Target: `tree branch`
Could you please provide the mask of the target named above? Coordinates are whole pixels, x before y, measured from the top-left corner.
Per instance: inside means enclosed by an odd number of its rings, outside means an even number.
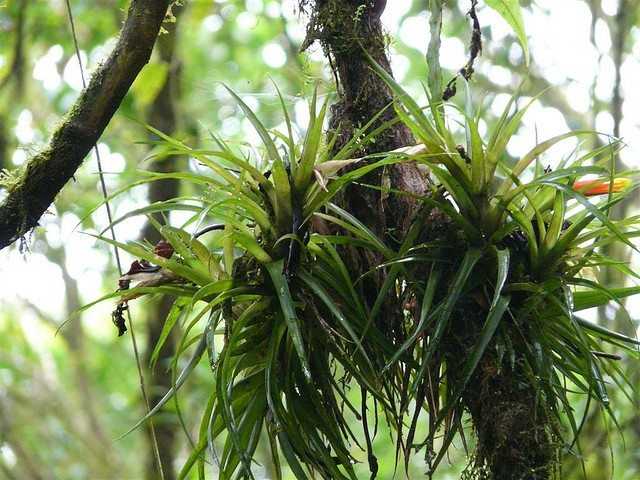
[[[94,73],[88,86],[82,93],[60,126],[54,133],[47,148],[31,158],[27,164],[19,182],[9,190],[7,195],[0,205],[0,249],[11,244],[37,225],[40,218],[53,201],[58,193],[72,177],[103,132],[141,69],[149,60],[154,44],[167,10],[170,0],[132,0],[127,17],[117,44],[107,60]]]

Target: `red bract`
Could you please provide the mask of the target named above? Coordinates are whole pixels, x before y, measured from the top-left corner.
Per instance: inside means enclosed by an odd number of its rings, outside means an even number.
[[[605,181],[598,179],[578,180],[573,185],[573,189],[587,196],[591,196],[607,194],[610,192],[617,193],[624,191],[630,186],[631,180],[627,178],[618,178],[614,180],[612,186],[610,181]]]

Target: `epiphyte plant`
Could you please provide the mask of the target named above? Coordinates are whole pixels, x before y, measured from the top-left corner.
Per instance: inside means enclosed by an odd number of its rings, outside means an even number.
[[[348,391],[353,384],[362,391],[362,406],[370,394],[398,435],[407,463],[413,450],[424,448],[431,472],[436,468],[457,433],[464,433],[463,420],[470,413],[478,438],[477,469],[548,471],[554,467],[553,444],[579,445],[562,433],[566,424],[577,440],[580,423],[570,406],[567,382],[608,411],[607,375],[624,385],[614,354],[607,353],[607,344],[636,356],[637,341],[580,318],[579,311],[639,292],[635,287],[608,288],[587,277],[585,271],[604,264],[625,270],[625,266],[603,256],[598,249],[615,241],[631,245],[638,219],[610,220],[610,209],[634,190],[629,173],[614,173],[609,164],[621,145],[619,140],[563,160],[553,172],[541,168],[540,156],[564,139],[592,134],[586,131],[563,133],[536,146],[513,165],[505,151],[510,138],[516,131],[527,108],[512,112],[514,98],[485,142],[479,135],[480,114],[473,111],[469,89],[465,109],[433,102],[427,114],[383,70],[378,71],[397,95],[397,115],[412,131],[421,146],[388,153],[360,168],[352,157],[362,142],[371,140],[384,126],[368,133],[369,123],[336,154],[330,155],[336,132],[324,142],[322,132],[326,102],[317,114],[316,95],[312,98],[310,124],[301,143],[295,141],[286,107],[283,111],[288,134],[268,131],[244,102],[232,93],[264,143],[266,171],[216,137],[216,150],[193,149],[155,130],[164,154],[189,155],[210,170],[210,174],[183,172],[152,174],[143,182],[178,177],[204,187],[200,196],[163,202],[130,214],[180,210],[195,212],[183,229],[156,224],[172,251],[168,258],[148,246],[118,245],[166,272],[163,281],[117,292],[121,305],[140,294],[163,293],[177,296],[161,339],[181,323],[184,335],[176,358],[195,345],[192,359],[155,412],[172,398],[206,351],[213,370],[214,388],[202,418],[199,441],[183,472],[197,466],[202,473],[206,457],[218,459],[223,478],[252,476],[252,459],[265,432],[270,443],[273,463],[279,467],[281,453],[299,479],[314,470],[326,478],[355,478],[350,442],[359,443],[345,415],[356,415],[362,424],[371,472],[378,471],[365,412],[354,403]],[[403,160],[426,164],[436,184],[398,250],[394,252],[359,221],[330,201],[342,188],[376,168]],[[381,252],[389,273],[372,310],[364,300],[341,255],[345,246]],[[387,338],[376,321],[380,305],[393,289],[407,304],[403,338]],[[444,112],[453,107],[464,117],[465,146],[458,144]],[[344,235],[321,235],[313,230],[313,220],[333,223]],[[500,426],[526,417],[520,435],[504,437]],[[414,438],[423,412],[428,416],[428,433],[421,443]],[[186,228],[205,221],[216,222],[204,230],[206,243]],[[359,167],[337,178],[334,174],[351,163]],[[444,442],[435,450],[435,435],[444,428]],[[224,439],[221,456],[215,450],[215,438]],[[283,142],[287,155],[282,155],[275,142]]]
[[[367,311],[339,251],[345,247],[372,248],[392,254],[365,226],[330,201],[343,187],[381,165],[402,159],[397,155],[357,167],[361,159],[351,158],[361,145],[386,127],[370,130],[370,122],[336,153],[330,153],[339,132],[325,139],[323,132],[327,102],[318,109],[316,91],[310,103],[310,120],[303,139],[296,143],[287,109],[282,101],[287,134],[269,131],[238,95],[229,91],[261,138],[265,155],[260,165],[212,134],[216,150],[194,149],[150,127],[160,139],[156,144],[163,155],[188,155],[209,171],[150,173],[141,183],[177,177],[200,186],[199,195],[163,201],[129,213],[113,223],[135,214],[153,214],[182,210],[194,213],[181,228],[160,224],[152,215],[148,217],[165,239],[157,245],[121,244],[102,237],[138,258],[113,295],[119,300],[115,311],[121,312],[132,299],[144,294],[168,294],[176,297],[153,356],[153,362],[171,330],[181,327],[182,337],[173,365],[177,368],[178,358],[191,348],[192,357],[168,394],[134,429],[172,399],[206,352],[213,372],[213,388],[203,413],[199,438],[181,476],[196,466],[201,473],[207,459],[215,458],[222,478],[251,478],[253,457],[261,440],[267,439],[277,471],[281,454],[298,478],[307,478],[305,471],[315,470],[325,478],[355,478],[350,440],[358,441],[346,418],[363,414],[353,405],[349,391],[356,386],[363,397],[370,395],[392,417],[396,410],[389,400],[395,382],[385,383],[379,373],[394,352],[392,344],[368,319]],[[343,228],[349,235],[319,235],[310,227],[313,220]],[[338,178],[335,174],[348,164],[356,167]],[[215,442],[222,438],[222,452],[216,451]]]
[[[457,432],[464,434],[463,419],[470,413],[478,440],[475,461],[476,472],[490,471],[497,478],[510,478],[513,472],[529,471],[532,478],[549,478],[559,461],[554,454],[561,444],[567,452],[579,449],[580,421],[569,400],[575,390],[612,416],[608,384],[614,383],[628,395],[631,388],[617,363],[621,358],[613,349],[637,358],[639,341],[582,318],[580,311],[614,302],[622,306],[622,298],[640,293],[640,287],[602,285],[593,275],[594,268],[615,268],[631,278],[639,278],[625,263],[605,256],[602,248],[618,243],[638,251],[632,240],[638,236],[639,218],[611,219],[612,208],[636,190],[632,171],[616,172],[614,160],[623,143],[607,137],[603,145],[585,150],[578,147],[552,170],[543,168],[541,157],[560,142],[597,134],[590,131],[563,132],[537,144],[521,158],[512,160],[506,149],[534,98],[519,110],[514,95],[486,139],[480,135],[481,111],[475,111],[468,82],[463,108],[433,100],[423,109],[383,69],[373,66],[397,96],[396,111],[423,147],[421,152],[410,158],[427,166],[437,184],[425,201],[431,221],[418,217],[396,260],[406,266],[396,270],[398,285],[403,285],[407,303],[416,305],[407,328],[408,338],[398,349],[392,363],[409,353],[418,369],[407,366],[405,389],[416,403],[407,440],[408,450],[424,448],[431,472],[438,466]],[[415,429],[423,411],[428,414],[429,432],[423,442],[414,442]],[[461,117],[465,137],[458,144],[452,123]],[[444,440],[435,448],[434,437],[444,429]]]

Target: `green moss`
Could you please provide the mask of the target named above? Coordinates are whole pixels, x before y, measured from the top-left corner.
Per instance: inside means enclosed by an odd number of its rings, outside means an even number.
[[[9,191],[13,190],[20,182],[22,179],[23,172],[23,168],[19,167],[12,170],[4,169],[0,170],[0,187],[7,189]]]
[[[375,27],[376,20],[372,2],[365,0],[359,2],[339,0],[320,0],[300,2],[301,9],[309,14],[310,20],[308,24],[307,38],[304,43],[303,49],[318,39],[327,55],[344,55],[361,51],[363,47],[373,54],[385,52],[385,38]]]

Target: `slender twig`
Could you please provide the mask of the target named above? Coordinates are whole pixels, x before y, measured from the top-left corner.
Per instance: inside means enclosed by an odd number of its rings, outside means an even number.
[[[127,309],[127,314],[136,364],[138,372],[141,392],[146,408],[148,414],[151,409],[145,385],[144,377],[131,314],[129,309]],[[94,144],[93,149],[96,156],[101,189],[105,204],[109,225],[110,234],[115,244],[116,237],[107,188],[105,182],[101,159],[97,144]],[[84,69],[81,58],[70,0],[66,0],[66,4],[75,50],[79,66],[83,89],[87,88]],[[152,444],[155,458],[161,479],[164,480],[164,473],[160,456],[158,443],[153,423],[150,419],[149,425],[152,439]],[[123,274],[123,271],[118,247],[114,244],[113,248],[119,274],[120,278]]]
[[[432,98],[436,98],[440,96],[442,92],[442,71],[439,58],[441,45],[442,17],[443,17],[443,0],[429,0],[430,15],[430,36],[426,58],[429,70],[428,75],[428,84]]]
[[[474,64],[477,58],[482,53],[482,36],[479,22],[476,11],[477,0],[472,0],[471,8],[466,14],[471,18],[472,26],[472,35],[469,50],[469,59],[465,65],[448,83],[442,97],[445,102],[456,95],[456,81],[459,76],[461,76],[466,80],[470,80],[474,72]]]
[[[224,229],[226,225],[222,224],[215,224],[208,226],[200,230],[194,234],[194,238],[198,238],[203,235],[212,231],[219,231]]]

